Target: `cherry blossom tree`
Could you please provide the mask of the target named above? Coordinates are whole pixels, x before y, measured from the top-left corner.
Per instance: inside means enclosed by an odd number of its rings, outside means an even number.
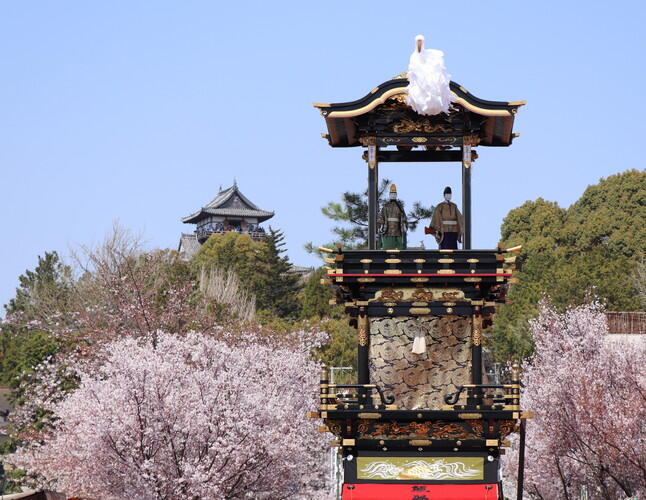
[[[143,251],[139,241],[117,228],[100,247],[83,251],[76,259],[80,273],[70,281],[63,309],[51,301],[33,300],[30,316],[16,314],[6,319],[8,325],[47,332],[60,343],[60,351],[23,376],[17,392],[20,403],[11,417],[10,429],[14,445],[21,446],[11,459],[16,466],[28,470],[32,482],[74,495],[95,499],[325,498],[322,472],[324,439],[317,431],[316,425],[304,418],[304,411],[316,407],[318,365],[310,355],[324,338],[315,331],[276,335],[259,325],[248,322],[253,300],[236,294],[230,278],[213,294],[213,282],[199,284],[193,269],[172,251]]]
[[[75,307],[64,315],[71,323],[64,328],[54,324],[53,331],[59,336],[69,334],[75,342],[80,332],[84,343],[91,345],[112,340],[121,336],[145,335],[154,337],[155,332],[184,333],[196,329],[203,332],[210,332],[220,321],[215,315],[209,313],[208,302],[205,297],[197,293],[197,280],[191,271],[189,264],[181,260],[179,253],[166,250],[143,251],[141,239],[117,226],[106,238],[104,242],[95,248],[85,248],[75,256],[76,264],[82,274],[75,286]]]
[[[116,225],[104,242],[95,247],[84,247],[74,255],[76,278],[69,277],[65,283],[65,301],[55,300],[41,293],[30,298],[29,314],[19,312],[9,315],[5,321],[7,325],[46,332],[59,341],[63,350],[70,346],[75,349],[92,351],[102,344],[123,336],[154,336],[157,331],[182,334],[194,330],[211,333],[217,325],[223,323],[223,315],[214,314],[213,300],[199,292],[198,280],[188,263],[183,261],[177,252],[162,250],[144,251],[141,239]]]
[[[222,338],[230,334],[239,340],[234,344],[208,335],[191,333],[181,336],[158,332],[154,345],[151,337],[121,338],[107,345],[100,368],[90,364],[78,368],[79,387],[61,401],[47,408],[56,416],[57,424],[41,436],[42,444],[22,449],[8,458],[10,462],[37,475],[42,483],[70,495],[100,499],[241,499],[324,498],[322,440],[315,424],[304,419],[304,411],[314,408],[319,365],[309,357],[314,339],[304,333],[295,334],[289,343],[223,331]]]
[[[53,415],[48,408],[76,387],[78,379],[74,369],[82,361],[99,367],[103,361],[103,346],[119,338],[144,337],[155,340],[158,331],[183,335],[193,330],[214,335],[224,330],[217,325],[236,322],[234,317],[226,317],[227,305],[200,293],[196,279],[188,264],[180,259],[176,251],[144,251],[141,239],[117,225],[102,244],[91,248],[84,248],[75,255],[77,277],[68,272],[58,288],[66,292],[40,287],[23,300],[30,306],[16,311],[3,320],[1,326],[21,331],[46,332],[56,345],[56,354],[35,367],[30,367],[20,375],[15,392],[17,406],[11,417],[10,431],[12,440],[18,443],[37,439],[42,430],[48,426]],[[230,327],[228,335],[238,330]]]
[[[617,339],[608,334],[606,318],[599,304],[593,303],[568,310],[560,315],[548,303],[542,303],[538,318],[530,324],[536,345],[536,354],[524,367],[523,381],[526,387],[522,401],[523,407],[535,411],[535,418],[527,422],[527,451],[525,477],[525,493],[535,499],[576,499],[584,488],[591,499],[616,499],[646,495],[646,362],[646,342],[637,336],[633,340]],[[517,462],[517,438],[505,461],[505,475],[510,481],[506,493],[512,492]]]

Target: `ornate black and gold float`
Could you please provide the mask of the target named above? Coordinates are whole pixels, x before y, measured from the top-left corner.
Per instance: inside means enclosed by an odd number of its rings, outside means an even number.
[[[405,103],[408,83],[405,73],[380,85],[363,98],[347,103],[315,104],[325,119],[328,132],[322,135],[332,147],[362,147],[368,167],[369,219],[368,250],[323,249],[328,267],[327,277],[321,280],[335,289],[334,303],[342,306],[357,331],[357,384],[331,384],[325,368],[320,380],[320,409],[308,416],[324,420],[321,430],[332,432],[344,458],[344,499],[388,498],[387,490],[406,483],[422,490],[432,484],[458,484],[481,489],[492,499],[502,497],[498,464],[508,435],[518,430],[530,413],[521,410],[519,370],[515,366],[507,383],[490,384],[483,380],[482,353],[483,336],[492,326],[497,305],[503,304],[516,267],[517,248],[471,249],[471,171],[477,146],[510,146],[517,134],[513,132],[514,119],[523,102],[501,102],[481,100],[453,81],[449,86],[454,99],[449,112],[431,116],[419,115]],[[464,216],[464,250],[377,250],[376,230],[378,170],[379,162],[460,162],[462,166],[462,209]],[[423,348],[411,348],[419,340]],[[379,491],[369,488],[379,483]]]

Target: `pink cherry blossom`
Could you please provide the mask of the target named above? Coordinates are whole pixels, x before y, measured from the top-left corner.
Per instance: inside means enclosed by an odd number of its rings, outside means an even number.
[[[521,401],[524,409],[535,411],[535,418],[527,422],[527,448],[525,482],[525,494],[537,499],[576,499],[585,488],[590,499],[620,499],[633,496],[646,497],[646,362],[646,339],[620,340],[608,333],[606,319],[601,307],[595,303],[574,308],[560,314],[544,302],[537,318],[531,325],[536,347],[536,356],[523,367],[524,396]],[[513,449],[505,458],[505,470],[508,481],[507,495],[511,494],[515,479],[517,459],[517,437]]]
[[[155,348],[149,337],[120,338],[107,345],[99,368],[91,362],[78,369],[80,379],[79,388],[49,408],[58,420],[56,426],[42,436],[42,445],[26,447],[10,457],[10,462],[40,476],[40,482],[66,494],[95,499],[238,499],[325,498],[323,438],[317,431],[316,423],[304,419],[305,410],[314,410],[319,366],[309,355],[313,340],[304,331],[294,335],[289,343],[235,333],[235,344],[196,332],[180,336],[157,332]]]

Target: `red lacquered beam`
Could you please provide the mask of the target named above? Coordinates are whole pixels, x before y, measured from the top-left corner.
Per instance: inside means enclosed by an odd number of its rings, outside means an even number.
[[[414,500],[418,499],[439,500],[499,500],[499,489],[497,484],[426,484],[422,485],[406,484],[385,484],[344,484],[342,498],[344,500]]]

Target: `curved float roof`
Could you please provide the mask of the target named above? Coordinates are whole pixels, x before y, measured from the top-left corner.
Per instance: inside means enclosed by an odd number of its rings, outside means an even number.
[[[353,119],[370,112],[391,98],[399,94],[406,94],[409,81],[404,77],[397,77],[381,84],[365,96],[352,102],[336,103],[313,103],[325,118],[329,131],[330,145],[340,147],[360,146]],[[512,130],[514,117],[519,107],[525,104],[525,101],[490,101],[478,98],[456,82],[450,81],[450,89],[454,98],[454,104],[473,114],[483,118],[483,132],[481,138],[480,145],[487,146],[509,146],[513,138]]]

